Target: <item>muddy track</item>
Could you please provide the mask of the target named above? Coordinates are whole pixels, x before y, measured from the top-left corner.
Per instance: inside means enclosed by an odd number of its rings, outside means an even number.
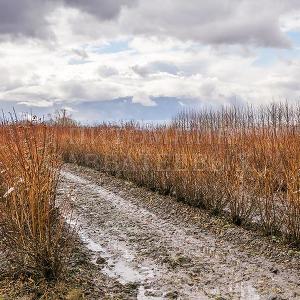
[[[135,186],[131,183],[114,178],[86,168],[67,165],[62,172],[59,194],[71,198],[74,214],[81,238],[86,242],[86,246],[93,252],[94,263],[99,265],[99,271],[118,280],[122,284],[132,283],[132,286],[137,288],[137,299],[300,299],[300,270],[298,253],[272,243],[269,239],[258,236],[240,228],[229,225],[222,221],[210,217],[199,209],[191,208],[169,197],[165,197]]]

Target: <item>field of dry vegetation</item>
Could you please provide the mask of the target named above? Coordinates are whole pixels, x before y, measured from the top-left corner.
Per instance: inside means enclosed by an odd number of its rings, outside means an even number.
[[[6,257],[15,273],[24,273],[49,280],[57,278],[63,267],[68,251],[68,233],[56,203],[56,189],[62,160],[91,167],[131,181],[163,194],[168,194],[191,205],[203,208],[215,215],[224,215],[237,225],[250,224],[268,234],[280,236],[294,246],[300,246],[300,107],[283,104],[275,104],[262,108],[224,108],[217,111],[184,111],[177,115],[169,125],[147,126],[136,123],[126,123],[119,125],[107,124],[91,127],[77,125],[69,120],[55,123],[35,122],[3,121],[0,131],[0,251]]]
[[[273,104],[259,109],[250,107],[240,108],[224,108],[217,111],[187,111],[179,113],[170,125],[158,126],[142,126],[136,123],[128,123],[121,125],[104,124],[94,127],[66,126],[58,128],[65,161],[88,166],[131,181],[164,194],[169,194],[186,203],[209,210],[213,214],[221,214],[226,216],[237,225],[250,224],[263,230],[266,234],[279,235],[292,245],[300,245],[300,107],[286,104]]]

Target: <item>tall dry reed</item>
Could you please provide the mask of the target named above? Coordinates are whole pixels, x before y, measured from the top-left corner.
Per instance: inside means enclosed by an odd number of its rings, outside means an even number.
[[[28,274],[34,276],[43,277],[49,280],[56,278],[59,274],[63,265],[66,254],[67,239],[64,230],[63,220],[56,205],[56,189],[61,163],[57,137],[54,128],[34,122],[4,121],[0,127],[0,181],[1,185],[0,204],[0,247],[16,273]]]

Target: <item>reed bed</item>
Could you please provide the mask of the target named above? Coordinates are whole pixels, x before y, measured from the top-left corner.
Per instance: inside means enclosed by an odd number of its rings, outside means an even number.
[[[15,275],[29,276],[33,278],[43,278],[50,280],[58,277],[62,269],[67,254],[66,250],[68,240],[61,215],[56,204],[56,189],[61,164],[61,160],[57,137],[54,127],[48,126],[40,122],[31,121],[20,122],[13,119],[9,121],[3,121],[0,127],[0,247],[1,254],[5,256]]]
[[[255,224],[267,234],[283,236],[286,241],[296,245],[300,245],[300,127],[300,107],[286,104],[273,104],[259,109],[251,107],[237,108],[223,108],[217,111],[183,111],[175,117],[171,125],[157,126],[142,126],[137,123],[127,123],[118,125],[106,124],[92,127],[62,126],[58,128],[64,160],[91,167],[131,181],[161,193],[171,195],[191,205],[207,209],[213,214],[223,214],[236,224]]]

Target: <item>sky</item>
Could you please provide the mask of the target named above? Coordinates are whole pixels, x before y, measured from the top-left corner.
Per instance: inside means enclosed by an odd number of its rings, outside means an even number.
[[[300,1],[296,0],[118,0],[0,0],[0,108],[10,112],[14,108],[19,112],[43,114],[53,113],[57,109],[65,109],[81,122],[85,123],[134,119],[139,120],[161,121],[170,119],[177,112],[186,108],[216,107],[223,105],[265,104],[276,101],[299,101],[300,92]]]

